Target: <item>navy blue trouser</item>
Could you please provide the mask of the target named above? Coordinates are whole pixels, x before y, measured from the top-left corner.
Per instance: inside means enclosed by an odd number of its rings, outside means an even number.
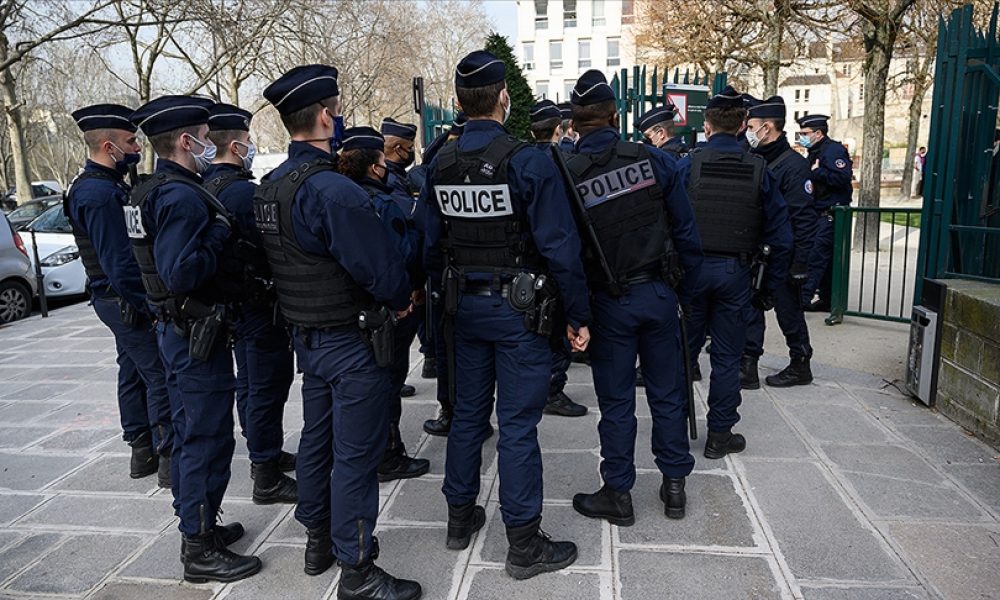
[[[498,441],[501,515],[506,526],[515,527],[527,524],[540,516],[542,508],[542,459],[537,437],[537,428],[546,402],[551,369],[551,351],[548,339],[525,329],[523,314],[512,309],[505,298],[495,294],[490,296],[463,295],[460,299],[456,322],[456,355],[457,399],[447,446],[445,478],[442,490],[449,504],[465,504],[476,501],[480,490],[480,472],[482,461],[482,447],[490,432],[489,420],[494,407],[494,390],[497,390],[496,407],[499,429]]]
[[[273,309],[245,304],[235,326],[234,337],[234,353],[237,367],[236,386],[237,411],[248,449],[251,462],[258,464],[277,460],[282,449],[284,432],[282,425],[284,408],[294,376],[293,354],[290,348],[290,342],[286,329],[273,325]]]
[[[358,330],[304,332],[296,329],[293,339],[299,367],[303,374],[303,424],[296,467],[298,501],[295,518],[307,528],[314,528],[329,520],[335,557],[350,565],[357,565],[369,556],[379,508],[377,470],[384,453],[390,386],[390,370],[376,366],[372,351]]]
[[[710,356],[711,370],[708,403],[708,430],[716,432],[728,432],[739,420],[738,408],[741,403],[739,364],[746,342],[747,320],[750,312],[751,278],[749,266],[742,265],[738,258],[706,255],[686,314],[691,356],[695,361],[708,333],[713,338]]]
[[[602,459],[600,470],[604,482],[616,491],[630,491],[636,482],[634,456],[637,430],[635,387],[636,359],[640,359],[647,398],[652,418],[652,450],[658,469],[669,478],[686,477],[693,469],[694,459],[690,452],[686,426],[687,408],[677,296],[663,281],[634,284],[626,295],[616,298],[603,291],[595,293],[592,300],[594,320],[591,326],[592,340],[588,349],[601,416],[598,427]]]
[[[402,410],[401,389],[405,383],[409,370],[409,358],[410,348],[417,333],[418,325],[423,321],[418,321],[413,318],[418,313],[412,313],[397,323],[394,333],[394,358],[390,370],[390,378],[391,382],[388,412],[389,435],[386,450],[386,455],[395,455],[402,454],[405,450],[399,429]]]
[[[774,291],[774,308],[779,327],[784,335],[791,359],[811,358],[812,352],[807,325],[801,303],[801,288],[789,278]],[[765,313],[751,306],[748,308],[750,317],[747,327],[747,341],[744,353],[755,358],[762,356],[765,331]]]
[[[809,259],[808,276],[802,291],[805,306],[811,302],[814,292],[818,292],[821,303],[829,304],[831,297],[831,289],[834,236],[834,216],[821,213],[818,217],[818,222],[812,248]]]
[[[138,327],[133,328],[122,323],[118,298],[94,298],[93,305],[96,315],[114,334],[119,368],[118,377],[118,402],[124,441],[130,442],[147,431],[151,431],[153,446],[158,452],[168,454],[173,446],[173,431],[170,414],[170,403],[167,388],[165,371],[159,350],[156,335],[149,320],[144,318]]]
[[[553,396],[563,391],[568,379],[568,369],[571,363],[572,357],[571,347],[569,343],[568,339],[563,338],[558,349],[552,350],[551,373],[549,389],[549,397]]]
[[[443,409],[450,410],[450,401],[448,395],[448,366],[446,345],[442,327],[443,309],[442,302],[432,304],[431,310],[432,323],[425,323],[425,327],[434,327],[430,342],[433,348],[433,353],[435,357],[436,376],[437,384],[436,388],[437,400]],[[434,290],[440,293],[440,285],[435,285]]]
[[[217,341],[207,361],[193,360],[188,352],[189,340],[177,332],[172,323],[160,323],[157,328],[161,351],[165,362],[175,434],[175,445],[172,464],[172,477],[175,511],[180,518],[179,528],[182,533],[192,535],[207,531],[213,527],[230,479],[230,467],[235,446],[233,415],[235,381],[231,351],[222,340]]]

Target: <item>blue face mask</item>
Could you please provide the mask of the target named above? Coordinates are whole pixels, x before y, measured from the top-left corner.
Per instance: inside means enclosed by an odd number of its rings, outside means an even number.
[[[336,153],[341,147],[343,142],[345,129],[343,116],[337,116],[333,118],[334,120],[334,132],[330,142],[332,152]]]
[[[122,159],[119,160],[115,160],[115,170],[123,175],[127,174],[129,170],[129,166],[138,164],[141,160],[141,153],[126,153],[116,145],[112,143],[115,149],[122,153]]]
[[[810,137],[805,135],[798,135],[798,144],[807,149],[811,147],[813,143]]]

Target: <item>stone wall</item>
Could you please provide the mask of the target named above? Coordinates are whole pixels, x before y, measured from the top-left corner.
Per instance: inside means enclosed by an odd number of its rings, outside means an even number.
[[[969,281],[947,280],[947,296],[942,333],[936,406],[942,413],[995,446],[1000,448],[1000,354],[1000,285]]]

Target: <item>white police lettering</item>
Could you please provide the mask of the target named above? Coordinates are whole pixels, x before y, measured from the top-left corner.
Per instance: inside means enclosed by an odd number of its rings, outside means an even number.
[[[576,185],[586,208],[591,208],[607,201],[639,190],[654,185],[656,181],[653,169],[648,159],[615,170],[581,182]]]
[[[498,185],[474,185],[434,186],[440,209],[443,215],[458,218],[492,218],[513,215],[509,187],[506,183]]]
[[[277,202],[254,203],[254,214],[257,227],[261,232],[271,234],[279,234],[279,214],[280,210]]]
[[[127,233],[130,238],[138,239],[142,239],[146,237],[146,233],[143,226],[140,207],[136,206],[123,206]]]

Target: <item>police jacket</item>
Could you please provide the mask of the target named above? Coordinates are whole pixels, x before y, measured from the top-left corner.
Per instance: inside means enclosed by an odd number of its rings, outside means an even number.
[[[396,202],[396,193],[387,185],[370,178],[366,178],[357,182],[369,195],[373,206],[393,244],[408,266],[412,264],[416,257],[416,247],[417,238],[416,231],[408,224],[409,220]]]
[[[669,155],[653,147],[644,146],[649,154],[649,158],[657,183],[661,186],[670,229],[669,234],[685,274],[677,289],[679,295],[684,296],[687,290],[691,290],[699,274],[703,257],[700,240],[692,211],[682,179],[678,175],[676,163]],[[597,154],[605,151],[620,140],[619,132],[613,127],[603,127],[585,134],[577,142],[575,152],[586,154]]]
[[[671,138],[659,149],[669,154],[676,159],[680,159],[688,153],[689,149],[683,136],[679,135]]]
[[[85,263],[92,295],[98,298],[118,295],[141,311],[146,312],[146,296],[140,273],[126,229],[123,207],[127,204],[129,188],[119,172],[88,160],[82,172],[89,176],[80,178],[69,187],[67,202],[67,215],[78,239],[78,245],[83,256],[84,250],[80,243],[82,237],[88,238],[93,249],[100,274],[96,274],[91,267]]]
[[[393,193],[400,194],[400,199],[407,198],[410,202],[409,210],[404,204],[401,208],[407,214],[412,213],[412,204],[414,201],[414,196],[420,191],[412,183],[409,178],[406,169],[400,164],[392,161],[386,160],[386,164],[389,172],[387,184]]]
[[[814,188],[814,194],[817,209],[821,211],[827,210],[834,206],[851,204],[853,192],[852,179],[852,162],[846,149],[840,142],[824,137],[820,142],[808,149],[808,159],[811,168],[818,160],[818,167],[811,170],[811,178]]]
[[[567,137],[562,137],[558,143],[559,149],[566,153],[573,153],[575,148],[575,142],[571,138]]]
[[[507,182],[511,204],[509,210],[526,223],[534,246],[545,262],[549,273],[558,285],[568,323],[575,328],[588,324],[591,318],[588,293],[581,260],[581,244],[563,183],[553,161],[537,148],[525,144],[511,156],[508,163]],[[421,192],[420,203],[427,211],[424,251],[424,262],[428,273],[437,274],[442,271],[442,257],[439,245],[444,234],[444,220],[435,190],[439,153],[430,166],[430,175],[427,183]],[[496,137],[509,135],[497,121],[476,119],[466,122],[462,136],[455,140],[460,151],[469,152],[485,149]]]
[[[765,284],[768,289],[776,289],[787,277],[793,244],[787,206],[778,189],[773,174],[765,169],[761,182],[759,201],[761,205],[763,220],[760,227],[760,243],[770,245],[770,256],[766,274],[767,280]],[[703,149],[729,153],[743,153],[741,144],[733,134],[716,133],[709,138]],[[678,169],[682,172],[685,188],[690,184],[692,164],[695,151],[678,162]]]
[[[792,263],[804,267],[808,262],[817,223],[817,213],[814,199],[812,194],[813,186],[810,178],[811,174],[808,161],[797,152],[791,148],[785,134],[768,145],[759,145],[753,152],[765,158],[777,184],[778,189],[786,202],[794,240]]]
[[[220,178],[233,179],[215,194],[220,201],[236,219],[239,232],[260,248],[262,241],[255,224],[253,208],[253,199],[256,189],[256,185],[252,180],[253,176],[240,166],[223,163],[217,163],[210,166],[201,177],[211,192],[212,184]]]
[[[404,259],[395,248],[378,216],[368,195],[363,189],[346,177],[332,170],[318,172],[308,177],[295,195],[291,209],[291,225],[297,245],[305,252],[319,257],[332,258],[350,275],[354,282],[370,294],[378,302],[394,310],[403,310],[409,305],[410,285],[406,270]],[[283,177],[302,164],[312,160],[330,158],[330,154],[306,142],[292,141],[288,150],[288,159],[267,176],[268,180]]]

